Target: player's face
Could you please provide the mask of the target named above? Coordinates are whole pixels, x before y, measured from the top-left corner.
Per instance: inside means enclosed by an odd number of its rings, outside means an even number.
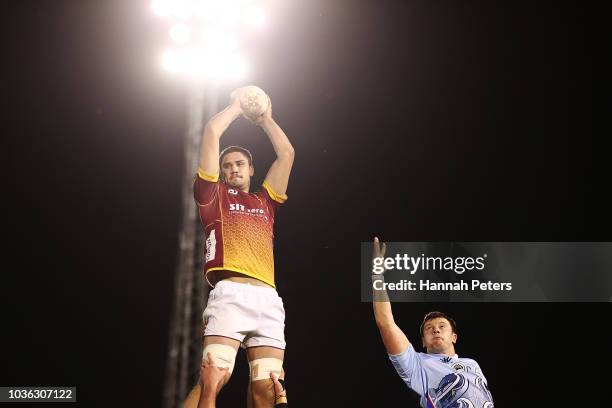
[[[425,324],[423,330],[423,335],[422,339],[424,347],[426,348],[428,352],[439,353],[446,353],[455,343],[457,339],[457,335],[453,331],[450,322],[444,318],[440,317],[429,320]]]
[[[227,184],[237,189],[244,191],[248,191],[250,184],[250,177],[253,175],[254,171],[253,167],[249,165],[248,158],[242,152],[230,152],[224,156],[221,165],[221,171],[223,175],[223,178]]]

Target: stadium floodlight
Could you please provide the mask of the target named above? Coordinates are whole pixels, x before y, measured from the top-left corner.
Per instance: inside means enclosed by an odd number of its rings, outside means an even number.
[[[217,28],[207,28],[202,30],[201,37],[203,43],[207,49],[211,51],[228,52],[235,51],[238,47],[238,39],[233,33]]]
[[[206,79],[215,80],[240,80],[247,74],[247,64],[244,58],[234,53],[227,53],[221,54],[213,52],[207,52],[207,50],[199,48],[184,48],[180,50],[168,50],[162,56],[162,66],[168,71],[176,74],[180,74],[192,80]]]
[[[187,19],[193,16],[197,4],[202,2],[201,1],[187,0],[154,0],[152,3],[152,8],[155,14],[161,17],[174,17],[180,19]]]
[[[173,6],[173,15],[179,19],[189,19],[193,14],[194,10],[193,6],[195,2],[186,0],[176,0],[172,2]]]
[[[209,19],[210,22],[214,22],[214,24],[226,27],[234,27],[240,20],[241,11],[241,7],[237,3],[233,2],[218,2],[213,9],[213,11]]]
[[[256,0],[153,0],[152,4],[152,8],[155,14],[161,17],[168,17],[181,20],[187,20],[195,17],[202,20],[213,21],[217,23],[228,22],[237,22],[242,11],[252,7]]]
[[[227,79],[238,80],[244,78],[247,72],[247,65],[245,60],[237,54],[226,54],[219,58],[213,60],[207,68],[208,77],[214,80]]]
[[[266,18],[264,10],[258,6],[254,5],[244,9],[243,14],[244,21],[251,26],[258,28],[262,26],[265,22],[265,18]]]
[[[169,29],[169,34],[172,40],[179,44],[184,44],[188,42],[191,35],[190,30],[185,24],[179,23],[174,25]]]
[[[152,2],[152,6],[153,12],[157,15],[161,17],[166,17],[170,15],[171,9],[169,1],[157,0]]]
[[[239,43],[238,33],[245,33],[239,26],[262,27],[266,17],[263,9],[257,4],[264,0],[153,0],[151,4],[154,13],[168,21],[170,26],[168,32],[173,44],[172,49],[163,54],[161,66],[170,72],[192,78],[217,80],[243,78],[247,71],[247,64],[244,58],[237,54]]]
[[[163,68],[167,70],[172,72],[176,72],[178,68],[178,62],[177,64],[176,54],[174,50],[167,50],[162,56],[161,63]]]

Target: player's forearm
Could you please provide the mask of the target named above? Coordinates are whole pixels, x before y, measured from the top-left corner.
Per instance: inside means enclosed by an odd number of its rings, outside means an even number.
[[[200,151],[200,156],[199,167],[206,172],[211,174],[218,173],[219,169],[218,165],[219,155],[219,142],[221,137],[232,122],[241,114],[240,109],[234,105],[230,105],[222,111],[212,117],[205,126],[203,133]]]
[[[410,344],[407,338],[403,332],[394,321],[391,309],[391,305],[389,301],[374,301],[373,305],[376,322],[384,345],[388,353],[393,355],[397,355],[405,351]]]
[[[278,159],[293,159],[295,153],[292,145],[288,138],[280,126],[271,118],[264,120],[261,126],[269,138],[272,144]]]
[[[201,395],[197,408],[215,408],[215,397],[213,396]]]
[[[215,400],[213,399],[201,399],[199,403],[197,408],[215,408]]]
[[[237,105],[233,104],[228,106],[223,110],[214,115],[208,122],[205,127],[209,128],[212,134],[220,138],[225,131],[234,120],[238,118],[242,114],[240,109]]]
[[[388,326],[392,324],[395,324],[390,302],[386,301],[373,301],[373,307],[375,319],[377,326],[381,327],[382,326]]]
[[[391,304],[386,290],[384,284],[385,283],[383,275],[372,275],[373,305],[374,314],[377,326],[381,326],[394,324],[394,321]]]

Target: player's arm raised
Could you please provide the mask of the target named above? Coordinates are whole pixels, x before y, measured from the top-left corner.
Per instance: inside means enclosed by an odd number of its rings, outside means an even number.
[[[276,193],[282,196],[286,194],[289,178],[294,160],[295,153],[292,145],[284,132],[272,117],[272,104],[270,100],[269,108],[255,123],[261,126],[271,141],[277,157],[271,166],[266,176],[265,181],[272,189]]]
[[[241,90],[238,89],[232,93],[230,105],[223,110],[212,117],[205,126],[203,133],[200,151],[199,167],[206,173],[213,175],[219,173],[219,157],[220,151],[219,142],[221,137],[225,131],[234,120],[240,116],[242,112],[240,106],[238,94]]]
[[[377,326],[380,332],[383,342],[388,353],[394,355],[400,354],[406,350],[410,344],[405,334],[397,325],[394,320],[391,305],[386,292],[383,288],[383,290],[374,290],[373,306],[374,314]],[[374,238],[373,247],[373,258],[377,258],[384,257],[386,248],[385,244],[379,242],[378,238]],[[378,275],[375,279],[382,279],[382,275]]]

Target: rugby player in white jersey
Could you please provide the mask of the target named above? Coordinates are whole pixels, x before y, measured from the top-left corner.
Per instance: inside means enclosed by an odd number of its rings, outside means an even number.
[[[385,290],[374,290],[373,305],[375,320],[389,357],[397,372],[407,386],[419,394],[421,407],[426,408],[493,408],[493,400],[485,377],[478,363],[474,359],[460,358],[455,351],[455,345],[458,337],[456,323],[452,318],[441,312],[431,312],[425,315],[420,330],[420,340],[427,353],[417,352],[404,333],[394,320],[391,305]],[[384,258],[386,246],[375,237],[374,241],[373,258]],[[383,279],[379,274],[371,279]]]

